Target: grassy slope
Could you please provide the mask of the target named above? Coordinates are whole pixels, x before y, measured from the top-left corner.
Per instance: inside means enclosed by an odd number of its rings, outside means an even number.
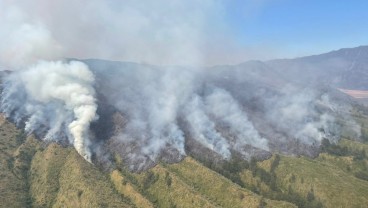
[[[326,154],[321,156],[316,160],[302,157],[300,158],[282,156],[279,164],[275,171],[277,176],[277,182],[282,191],[287,192],[289,187],[305,196],[312,190],[313,190],[315,197],[321,201],[325,207],[364,207],[368,202],[368,181],[360,180],[339,167],[336,163],[331,163],[331,156],[326,156]],[[265,161],[260,165],[268,169],[270,163],[269,161]],[[341,160],[349,161],[348,157]]]
[[[341,156],[331,155],[326,153],[322,153],[316,160],[327,165],[333,166],[348,174],[353,175],[354,175],[358,172],[364,172],[368,175],[368,159],[367,157],[358,159],[354,156],[349,155],[345,156]],[[364,144],[359,145],[359,144],[360,143],[347,140],[342,140],[341,145],[341,146],[345,146],[349,149],[357,152],[361,152],[362,149],[366,149],[368,145]]]
[[[205,167],[188,156],[183,162],[177,164],[169,165],[168,169],[178,175],[200,193],[207,197],[211,202],[221,207],[258,207],[260,204],[261,197],[233,183],[229,180]],[[265,200],[267,207],[294,207],[291,203],[276,201],[270,200]]]
[[[28,186],[27,182],[23,177],[23,175],[18,173],[15,164],[16,161],[18,166],[20,166],[19,159],[17,162],[15,156],[19,147],[22,141],[18,140],[17,142],[17,136],[22,133],[16,129],[15,126],[8,122],[2,117],[0,117],[0,199],[0,203],[2,207],[29,207],[30,203],[30,198],[28,192]]]
[[[57,194],[59,190],[59,180],[60,172],[63,167],[67,157],[71,150],[62,148],[55,144],[51,144],[46,150],[42,151],[36,153],[32,161],[30,178],[31,184],[30,188],[33,200],[33,205],[39,207],[50,207],[54,204]]]
[[[40,143],[32,137],[25,138],[12,124],[0,117],[0,207],[164,207],[259,207],[262,197],[236,184],[219,174],[209,169],[190,157],[177,164],[168,165],[160,164],[149,171],[138,174],[115,170],[109,174],[101,171],[87,162],[75,152],[74,148],[64,148],[56,144],[49,145],[44,149],[40,148]],[[325,207],[364,207],[368,202],[368,181],[362,180],[354,176],[356,169],[363,170],[368,163],[366,159],[360,160],[354,160],[353,156],[337,156],[324,153],[315,159],[280,156],[279,165],[274,169],[277,176],[277,187],[286,194],[290,188],[299,193],[304,197],[313,189],[315,197],[321,201]],[[272,192],[269,187],[252,174],[250,170],[241,171],[242,180],[247,184],[261,185],[262,193]],[[360,151],[364,148],[368,153],[368,145],[343,139],[339,144],[350,149]],[[288,202],[271,200],[264,198],[267,207],[296,207]],[[269,172],[274,157],[268,160],[258,163],[258,166]]]
[[[348,149],[357,150],[364,150],[368,155],[368,144],[364,144],[359,142],[355,142],[350,140],[344,139],[342,139],[339,144],[344,147],[347,147]]]
[[[18,207],[22,208],[27,207],[135,207],[130,204],[130,200],[118,193],[114,187],[107,174],[102,172],[79,156],[73,148],[64,148],[56,144],[51,144],[44,151],[40,146],[41,143],[32,136],[25,138],[21,131],[17,130],[14,125],[0,117],[0,207]]]
[[[59,176],[54,180],[59,180],[59,185],[57,195],[53,207],[125,207],[130,207],[129,200],[122,198],[113,187],[112,183],[109,180],[108,176],[100,171],[91,164],[87,162],[72,149],[65,159],[65,163],[60,171]]]
[[[147,199],[138,191],[136,189],[133,184],[126,179],[118,170],[115,170],[111,172],[111,179],[117,191],[121,194],[130,198],[137,208],[152,208],[154,207],[152,203]]]
[[[127,186],[139,191],[145,198],[150,200],[154,206],[159,207],[259,207],[262,197],[240,187],[229,180],[202,165],[188,156],[186,159],[179,163],[170,165],[160,164],[148,171],[138,174],[133,174],[123,170],[124,177],[129,182],[122,182],[123,186]],[[267,207],[296,207],[289,203],[264,199]]]
[[[156,167],[147,172],[138,174],[131,174],[136,180],[136,185],[141,192],[149,199],[153,202],[156,207],[216,207],[208,201],[208,200],[198,193],[191,187],[184,183],[180,178],[175,175],[170,173],[161,165],[157,165]]]

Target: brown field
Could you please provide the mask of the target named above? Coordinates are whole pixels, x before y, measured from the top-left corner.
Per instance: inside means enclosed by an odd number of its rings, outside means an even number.
[[[342,92],[354,98],[359,99],[367,99],[368,97],[368,91],[358,90],[341,89],[340,89],[338,89]]]

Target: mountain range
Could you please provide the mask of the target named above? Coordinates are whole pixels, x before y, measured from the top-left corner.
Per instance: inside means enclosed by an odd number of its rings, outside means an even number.
[[[88,162],[70,147],[67,133],[61,132],[55,140],[42,141],[49,132],[50,127],[42,125],[30,132],[25,131],[27,116],[19,120],[14,119],[18,109],[2,115],[0,129],[0,203],[2,207],[365,207],[368,202],[368,110],[364,103],[368,92],[368,45],[355,48],[342,49],[324,54],[292,59],[282,59],[266,61],[250,61],[235,65],[225,65],[202,68],[177,66],[163,66],[93,59],[77,60],[86,64],[95,77],[94,87],[96,98],[98,119],[90,123],[90,146],[93,158]],[[7,87],[6,77],[14,72],[2,71],[2,97]],[[55,106],[47,106],[48,112]],[[69,58],[66,62],[77,61]]]

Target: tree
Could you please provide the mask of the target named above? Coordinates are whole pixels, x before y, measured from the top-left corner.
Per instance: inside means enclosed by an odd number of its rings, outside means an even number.
[[[312,187],[311,190],[308,192],[307,197],[307,201],[312,202],[314,199],[315,201],[314,191]]]
[[[263,208],[268,204],[264,201],[266,200],[262,197],[260,200],[258,208]]]

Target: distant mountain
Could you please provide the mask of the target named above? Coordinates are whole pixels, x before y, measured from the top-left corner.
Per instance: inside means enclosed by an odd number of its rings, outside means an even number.
[[[328,85],[340,88],[359,90],[368,90],[368,46],[361,46],[359,47],[342,49],[323,54],[291,59],[279,59],[266,62],[266,64],[282,75],[286,79],[305,84],[316,83]]]

